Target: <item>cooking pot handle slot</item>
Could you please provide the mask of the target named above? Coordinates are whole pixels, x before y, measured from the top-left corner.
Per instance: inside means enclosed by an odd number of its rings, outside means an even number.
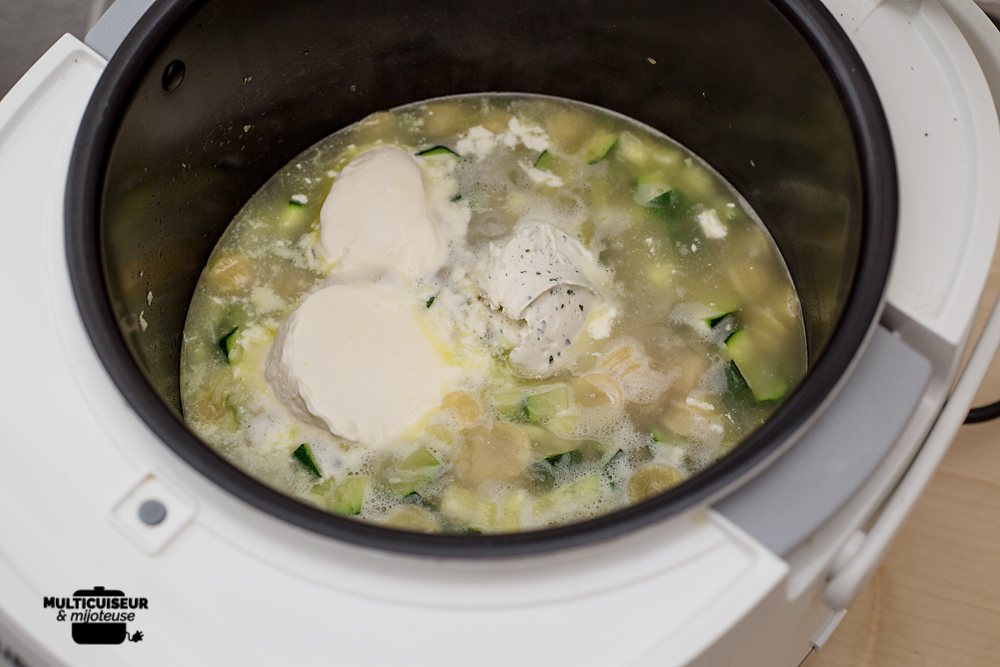
[[[832,609],[837,610],[845,608],[871,576],[883,558],[891,542],[933,476],[964,419],[1000,345],[1000,298],[994,303],[989,319],[963,371],[937,420],[915,459],[856,552],[832,577],[823,594],[823,601]]]
[[[113,56],[129,33],[150,7],[154,4],[155,0],[116,0],[106,11],[87,34],[84,41],[88,46],[106,59],[110,61]]]
[[[920,402],[932,373],[931,362],[879,326],[850,376],[831,404],[801,438],[782,456],[746,485],[717,503],[715,508],[775,553],[785,555],[812,535],[853,497],[887,456]]]

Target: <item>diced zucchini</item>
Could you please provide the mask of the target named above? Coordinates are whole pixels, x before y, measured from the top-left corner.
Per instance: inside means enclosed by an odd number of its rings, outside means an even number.
[[[219,341],[219,346],[225,356],[227,363],[230,363],[235,360],[238,355],[238,350],[236,342],[239,332],[239,327],[235,327],[228,333],[223,336]]]
[[[580,448],[584,443],[575,439],[565,438],[554,432],[549,428],[529,424],[525,424],[520,427],[531,439],[533,452],[545,457],[566,452],[571,450]]]
[[[618,135],[613,134],[602,129],[596,132],[582,150],[580,156],[582,160],[588,164],[594,164],[605,158],[609,152],[618,141]]]
[[[401,475],[389,480],[389,484],[392,489],[400,495],[406,498],[412,495],[417,495],[417,490],[426,487],[436,476],[436,474],[431,474],[426,476]],[[436,473],[439,469],[435,468],[432,470]]]
[[[571,465],[578,464],[583,462],[583,456],[579,449],[575,449],[570,451],[552,455],[548,457],[544,460],[550,467],[554,467],[558,465]]]
[[[412,477],[408,475],[406,476],[393,478],[389,483],[390,487],[397,493],[405,498],[417,494],[417,490],[427,486],[434,479],[435,475],[431,475],[426,477]]]
[[[627,457],[623,449],[618,449],[614,455],[603,465],[604,469],[608,469],[613,467],[621,462],[624,462]]]
[[[735,312],[735,309],[711,315],[703,319],[710,328],[714,328],[720,325],[724,320]]]
[[[431,510],[433,506],[431,502],[416,492],[407,493],[403,498],[403,503],[417,505]]]
[[[731,360],[726,364],[725,371],[728,391],[736,400],[738,404],[743,403],[749,403],[755,400],[752,392],[750,388],[735,362]]]
[[[725,342],[727,347],[734,346],[739,346],[746,343],[742,342],[746,340],[746,329],[740,329],[728,337]]]
[[[569,509],[594,500],[600,495],[600,474],[596,473],[578,481],[550,492],[537,500],[534,505],[534,512],[539,513]]]
[[[717,309],[709,316],[702,319],[711,331],[713,340],[718,341],[725,340],[733,333],[738,330],[740,324],[735,316],[736,310],[731,310],[728,312],[721,312]]]
[[[538,169],[543,170],[549,170],[551,166],[553,166],[555,162],[555,156],[547,150],[544,150],[536,160],[533,166]]]
[[[662,461],[674,465],[681,461],[688,444],[687,439],[665,426],[655,426],[650,429],[653,442],[648,445],[648,451],[654,460]]]
[[[525,397],[519,393],[513,392],[496,395],[495,400],[497,413],[500,419],[507,422],[522,423],[530,421],[528,415],[525,403]]]
[[[546,392],[527,396],[524,402],[528,422],[537,423],[552,418],[557,414],[569,408],[569,387],[563,386]]]
[[[524,488],[510,493],[505,497],[503,505],[503,516],[499,525],[500,530],[507,532],[516,532],[520,530],[521,526],[521,516],[529,493]]]
[[[532,464],[529,468],[530,475],[539,487],[545,489],[551,488],[555,484],[557,469],[565,469],[583,462],[584,458],[582,452],[578,449],[563,452],[551,455],[542,460]]]
[[[421,446],[409,456],[397,465],[394,472],[390,473],[390,485],[396,492],[405,497],[415,493],[419,489],[425,486],[435,479],[440,471],[440,463],[426,447]]]
[[[648,206],[650,201],[674,188],[669,184],[665,175],[660,170],[640,173],[635,179],[635,201],[643,206]]]
[[[314,458],[310,447],[307,443],[303,443],[293,451],[293,455],[305,469],[313,474],[317,477],[321,477],[322,474]]]
[[[761,358],[749,334],[747,329],[740,329],[726,339],[726,346],[733,361],[752,392],[757,401],[764,401],[780,399],[788,392],[788,381],[778,372],[773,369],[765,360]]]
[[[647,146],[644,142],[628,132],[624,132],[620,136],[616,154],[628,161],[636,165],[641,166],[649,159],[651,152],[651,148]]]
[[[675,444],[683,439],[678,435],[665,427],[655,426],[650,429],[650,433],[654,441],[655,442],[661,444]]]
[[[456,152],[442,145],[438,145],[426,150],[418,152],[416,155],[420,157],[424,157],[447,156],[456,158],[460,157]]]
[[[470,492],[453,485],[445,492],[440,504],[440,511],[453,520],[465,526],[481,532],[491,529],[496,521],[496,507],[494,503],[476,496]]]
[[[564,158],[557,155],[548,150],[544,150],[536,160],[533,166],[537,169],[548,172],[563,179],[568,179],[572,177],[579,164],[576,160]]]
[[[646,206],[654,211],[660,218],[670,222],[675,222],[681,220],[690,210],[692,205],[689,199],[678,189],[674,188],[663,193],[657,196],[648,202]]]
[[[397,466],[397,470],[418,470],[430,467],[437,467],[441,464],[432,453],[425,447],[421,446],[405,459]]]
[[[623,473],[628,463],[626,454],[622,449],[618,449],[617,451],[602,468],[602,475],[607,479],[612,490],[616,489],[618,480],[623,476]]]
[[[371,478],[367,476],[356,476],[337,486],[329,503],[330,509],[337,513],[347,515],[358,515],[361,511],[365,494],[371,482]]]

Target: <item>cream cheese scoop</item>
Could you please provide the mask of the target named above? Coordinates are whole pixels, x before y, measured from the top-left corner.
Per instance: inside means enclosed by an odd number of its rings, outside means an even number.
[[[461,371],[447,362],[417,317],[417,306],[410,297],[380,290],[372,285],[331,285],[310,295],[278,330],[266,357],[265,376],[275,394],[290,412],[301,420],[323,427],[346,440],[374,443],[397,436],[440,405],[440,400]]]
[[[591,259],[587,250],[575,239],[547,223],[527,220],[520,225],[511,240],[504,246],[490,245],[490,254],[480,286],[491,307],[502,312],[512,320],[521,321],[520,344],[511,351],[509,359],[515,366],[534,374],[543,373],[556,363],[586,327],[590,313],[595,306],[604,302],[585,275],[584,268]]]
[[[359,153],[338,175],[321,209],[319,243],[324,258],[338,270],[347,270],[366,265],[390,266],[414,279],[436,271],[444,259],[444,246],[438,228],[430,213],[420,165],[412,155],[397,146],[381,146]]]

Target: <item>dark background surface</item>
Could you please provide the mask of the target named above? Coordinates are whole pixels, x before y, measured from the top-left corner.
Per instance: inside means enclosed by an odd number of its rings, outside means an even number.
[[[5,95],[40,56],[65,33],[70,33],[82,40],[90,27],[113,0],[0,0],[0,96]]]

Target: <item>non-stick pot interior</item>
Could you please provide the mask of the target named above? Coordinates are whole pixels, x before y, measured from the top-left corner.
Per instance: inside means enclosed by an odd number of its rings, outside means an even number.
[[[857,262],[861,230],[860,182],[852,135],[841,104],[819,60],[782,14],[766,2],[504,3],[305,2],[285,3],[216,0],[191,13],[165,42],[136,86],[114,142],[105,185],[102,233],[109,295],[135,356],[167,403],[179,409],[178,372],[181,334],[191,293],[212,248],[238,209],[277,168],[320,138],[375,111],[431,97],[482,91],[520,91],[568,97],[621,112],[663,131],[700,154],[742,192],[768,226],[784,256],[801,297],[812,359],[823,349],[842,308]],[[183,79],[173,91],[164,89],[172,61],[183,62]]]
[[[79,224],[93,226],[103,274],[107,305],[134,360],[163,403],[179,415],[178,371],[182,332],[190,296],[212,248],[236,212],[279,167],[320,138],[375,111],[433,97],[488,91],[517,91],[573,98],[628,115],[668,134],[701,155],[742,193],[766,224],[784,256],[802,302],[812,367],[828,346],[856,289],[859,260],[865,253],[865,178],[871,181],[857,150],[859,117],[872,99],[851,100],[851,50],[830,36],[833,23],[822,8],[792,3],[664,0],[610,3],[579,1],[536,3],[403,2],[396,0],[275,2],[268,0],[159,1],[113,59],[98,94],[106,105],[89,118],[107,129],[107,143],[92,147],[91,167],[74,166],[78,173],[95,172],[103,196],[92,211],[83,210]],[[875,101],[873,125],[884,122]],[[881,293],[884,275],[872,287]]]

